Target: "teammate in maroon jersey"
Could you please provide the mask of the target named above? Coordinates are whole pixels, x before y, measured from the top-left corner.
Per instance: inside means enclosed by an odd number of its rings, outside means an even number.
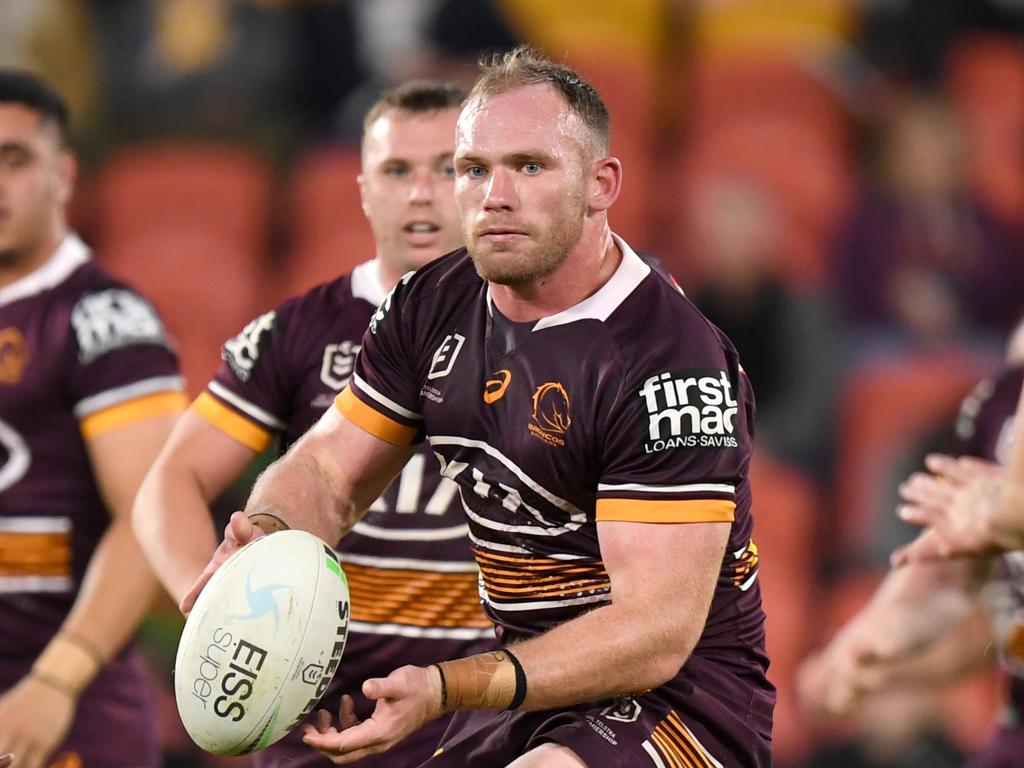
[[[207,504],[280,434],[282,453],[313,425],[349,380],[361,340],[374,311],[402,275],[461,245],[453,194],[455,125],[464,93],[446,84],[412,83],[385,94],[365,118],[360,183],[365,210],[374,231],[377,255],[345,276],[291,300],[255,320],[223,347],[224,364],[178,425],[138,496],[135,518],[140,537],[167,588],[180,599],[195,580],[217,544]],[[352,594],[352,618],[344,662],[323,705],[337,711],[342,693],[355,696],[357,716],[367,717],[373,706],[358,691],[364,679],[383,676],[402,663],[425,664],[495,648],[493,628],[480,607],[478,576],[454,483],[439,476],[434,456],[427,449],[414,456],[399,477],[343,542],[340,552]],[[432,754],[446,723],[440,720],[412,736],[386,757],[362,761],[361,766],[418,765]],[[320,765],[329,762],[304,744],[300,731],[257,755],[260,766]]]
[[[994,642],[1000,663],[1010,678],[1010,697],[998,731],[969,762],[971,768],[1003,768],[1019,764],[1024,748],[1024,561],[1020,552],[1009,552],[995,562],[990,558],[960,558],[941,562],[915,561],[893,569],[868,605],[845,626],[823,651],[806,660],[800,671],[800,692],[807,708],[843,715],[861,705],[865,697],[875,692],[951,680],[976,666]],[[1011,451],[1015,414],[1024,381],[1024,355],[993,379],[981,382],[964,402],[956,427],[960,459],[930,457],[931,466],[947,465],[947,478],[957,465],[993,468],[1006,461]],[[910,505],[940,509],[957,496],[957,481],[916,472],[900,489]],[[972,618],[980,604],[989,616],[990,632],[980,633],[973,628]],[[976,516],[983,505],[975,504],[973,510]]]
[[[130,508],[140,481],[185,405],[183,383],[154,308],[129,287],[109,277],[93,263],[89,249],[66,227],[65,210],[75,176],[75,161],[67,145],[67,112],[59,97],[29,74],[5,70],[0,71],[0,616],[0,752],[14,751],[16,768],[36,768],[62,752],[90,768],[159,765],[154,702],[145,663],[133,649],[132,637],[157,585],[131,532]]]
[[[426,436],[440,460],[443,475],[457,484],[482,576],[482,597],[506,647],[499,651],[423,667],[412,663],[363,686],[377,708],[361,723],[343,710],[336,725],[325,710],[303,738],[342,765],[383,750],[443,712],[457,712],[428,767],[768,766],[774,690],[764,675],[767,666],[747,474],[752,442],[753,398],[731,343],[693,307],[674,283],[609,230],[608,211],[618,195],[623,169],[609,151],[608,113],[595,91],[574,72],[519,48],[487,65],[458,118],[456,197],[468,246],[405,277],[373,316],[350,383],[319,422],[256,483],[245,513],[233,514],[223,543],[185,603],[229,552],[258,534],[252,520],[302,527],[330,540],[343,536]]]

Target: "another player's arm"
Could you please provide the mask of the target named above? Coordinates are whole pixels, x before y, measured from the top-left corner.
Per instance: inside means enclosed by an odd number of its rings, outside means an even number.
[[[1000,497],[993,514],[992,527],[1006,540],[1007,548],[1014,549],[1024,549],[1024,388],[1018,404],[1010,451],[1005,467]]]
[[[201,574],[218,542],[209,505],[259,455],[256,449],[232,438],[191,409],[180,419],[139,489],[132,515],[136,535],[157,576],[174,599],[179,603]]]
[[[34,768],[41,766],[69,729],[80,696],[104,666],[119,651],[136,630],[155,592],[156,582],[132,532],[130,514],[132,501],[145,473],[165,441],[183,404],[170,395],[164,403],[175,402],[146,419],[84,437],[96,481],[112,520],[89,561],[77,599],[62,626],[35,661],[30,674],[0,698],[0,747],[18,749],[18,768]]]
[[[983,563],[959,561],[953,562],[918,564],[890,571],[868,604],[844,626],[824,649],[804,662],[799,675],[801,697],[806,708],[832,713],[844,713],[856,706],[863,695],[899,684],[909,684],[920,676],[921,682],[946,675],[948,667],[940,646],[978,608],[977,593],[987,569]]]

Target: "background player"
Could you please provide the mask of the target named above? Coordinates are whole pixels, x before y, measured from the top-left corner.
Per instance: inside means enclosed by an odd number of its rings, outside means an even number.
[[[1024,612],[1024,575],[1019,552],[994,560],[990,558],[962,558],[940,562],[914,562],[893,569],[869,604],[822,651],[804,662],[800,675],[800,691],[806,707],[832,714],[847,714],[879,691],[948,682],[984,662],[994,639],[1001,664],[1010,676],[1010,701],[1000,729],[969,763],[976,768],[1015,765],[1024,753]],[[1024,386],[1024,349],[1011,350],[1008,367],[996,378],[981,383],[965,401],[957,422],[960,455],[997,463],[1007,460],[1019,394]],[[936,504],[948,482],[937,483],[938,491],[932,490],[933,478],[918,474],[902,487],[902,494],[914,503]],[[972,618],[982,606],[990,619],[987,631],[976,631]]]
[[[0,76],[0,611],[0,752],[13,751],[15,768],[33,768],[45,764],[55,751],[70,752],[88,768],[158,765],[154,706],[147,669],[130,641],[157,585],[131,532],[130,509],[138,485],[184,406],[183,384],[160,321],[150,304],[127,286],[110,278],[93,263],[89,249],[66,227],[65,208],[72,191],[77,165],[67,145],[68,115],[60,97],[29,74],[2,69]]]
[[[402,275],[461,245],[453,192],[455,126],[463,93],[449,84],[411,83],[384,94],[365,118],[360,183],[364,210],[371,224],[377,246],[376,258],[255,320],[224,346],[222,367],[179,424],[141,489],[135,509],[135,526],[150,558],[171,594],[180,600],[201,572],[216,544],[208,503],[280,434],[283,451],[317,420],[349,378],[360,341],[374,311]],[[386,674],[402,663],[425,664],[494,647],[493,631],[479,604],[477,576],[454,483],[439,477],[435,458],[424,450],[412,458],[402,474],[345,541],[341,553],[352,592],[352,620],[344,663],[324,704],[337,711],[342,692],[356,695],[356,713],[365,718],[371,706],[358,691],[364,679]],[[385,759],[368,759],[364,765],[415,765],[431,755],[445,725],[440,721],[415,735]],[[256,756],[258,765],[293,766],[327,761],[301,742],[301,731]]]
[[[773,689],[764,677],[763,625],[747,485],[753,399],[730,343],[696,311],[668,279],[611,233],[606,214],[621,189],[621,165],[608,154],[608,113],[595,91],[575,73],[520,48],[485,68],[459,118],[456,196],[469,249],[436,261],[400,282],[372,320],[352,380],[320,422],[257,482],[246,510],[258,522],[278,519],[334,540],[350,529],[427,433],[445,475],[458,483],[483,581],[485,604],[510,649],[431,666],[408,665],[363,687],[378,703],[371,719],[338,732],[325,711],[304,739],[342,765],[384,748],[444,711],[458,710],[430,766],[562,766],[769,765]],[[234,513],[220,548],[185,604],[230,551],[259,533],[245,514]]]

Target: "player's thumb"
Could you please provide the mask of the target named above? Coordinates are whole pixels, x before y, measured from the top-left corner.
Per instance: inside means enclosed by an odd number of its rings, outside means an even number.
[[[393,697],[395,686],[390,684],[389,678],[371,678],[364,682],[362,688],[363,693],[368,699],[375,700]]]

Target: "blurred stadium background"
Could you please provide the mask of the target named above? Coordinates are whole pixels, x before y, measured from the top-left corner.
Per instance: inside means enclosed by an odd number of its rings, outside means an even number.
[[[579,69],[598,88],[613,114],[613,150],[625,163],[625,186],[611,223],[632,245],[660,256],[690,295],[736,341],[759,398],[759,447],[753,483],[774,681],[781,690],[775,732],[779,766],[945,766],[982,739],[997,717],[1001,682],[986,666],[965,684],[878,698],[855,719],[840,724],[812,721],[796,705],[793,676],[797,663],[861,603],[884,571],[888,552],[913,535],[893,515],[896,485],[929,449],[949,445],[957,405],[978,379],[999,366],[1008,334],[1024,309],[1024,3],[1013,0],[56,0],[0,0],[0,64],[30,67],[56,84],[72,105],[82,172],[72,211],[73,224],[113,272],[128,277],[157,302],[175,336],[192,392],[200,390],[217,364],[219,345],[259,310],[372,256],[372,240],[360,208],[356,182],[360,118],[381,87],[416,76],[471,80],[479,53],[528,41]],[[156,671],[167,686],[179,619],[166,604],[147,623],[145,638]],[[163,732],[168,766],[246,764],[196,754],[177,722],[172,696],[165,691]]]

